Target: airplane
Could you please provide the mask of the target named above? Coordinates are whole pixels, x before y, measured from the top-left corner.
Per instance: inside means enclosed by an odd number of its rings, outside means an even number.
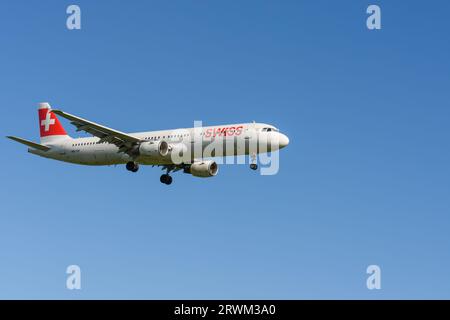
[[[289,144],[289,139],[274,126],[262,123],[245,123],[155,131],[129,133],[125,133],[59,110],[53,110],[48,102],[39,103],[38,109],[40,133],[40,144],[22,138],[11,136],[6,137],[29,147],[28,152],[43,157],[66,162],[83,165],[111,165],[124,164],[128,171],[137,172],[140,165],[161,166],[166,172],[160,176],[160,182],[169,185],[173,182],[170,173],[181,170],[196,177],[212,177],[217,175],[218,171],[217,162],[208,158],[244,155],[250,155],[252,160],[250,166],[251,170],[257,170],[256,155],[260,153],[275,151],[285,147]],[[67,119],[76,127],[76,131],[85,131],[94,137],[71,138],[61,124],[57,116]]]

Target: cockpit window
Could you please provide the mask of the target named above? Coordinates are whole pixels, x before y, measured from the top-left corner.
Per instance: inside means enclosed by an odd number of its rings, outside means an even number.
[[[262,132],[278,132],[279,130],[275,128],[266,127],[268,128],[264,128],[263,127]]]

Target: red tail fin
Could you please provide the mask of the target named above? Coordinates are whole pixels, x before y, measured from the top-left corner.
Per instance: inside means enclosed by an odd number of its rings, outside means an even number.
[[[68,137],[65,130],[54,113],[51,112],[51,106],[47,103],[40,103],[38,111],[39,116],[39,120],[40,134],[41,140],[48,140],[53,137],[55,138],[60,137]]]

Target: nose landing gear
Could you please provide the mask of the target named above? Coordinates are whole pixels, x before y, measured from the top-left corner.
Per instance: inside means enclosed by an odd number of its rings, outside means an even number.
[[[139,164],[138,164],[134,162],[131,161],[126,164],[126,169],[129,171],[133,172],[137,172],[139,168]]]
[[[256,162],[256,153],[252,153],[251,156],[251,160],[250,169],[255,170],[259,169],[258,168],[258,166]]]

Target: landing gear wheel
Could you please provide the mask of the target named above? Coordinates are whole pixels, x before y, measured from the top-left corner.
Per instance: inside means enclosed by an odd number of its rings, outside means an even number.
[[[171,176],[167,174],[162,174],[160,178],[160,182],[166,184],[166,185],[170,185],[172,182],[172,178]]]
[[[139,165],[136,163],[131,161],[126,164],[126,168],[128,171],[137,172],[139,168]]]
[[[251,164],[250,165],[250,169],[255,170],[259,169],[258,168],[258,165],[253,163]]]

